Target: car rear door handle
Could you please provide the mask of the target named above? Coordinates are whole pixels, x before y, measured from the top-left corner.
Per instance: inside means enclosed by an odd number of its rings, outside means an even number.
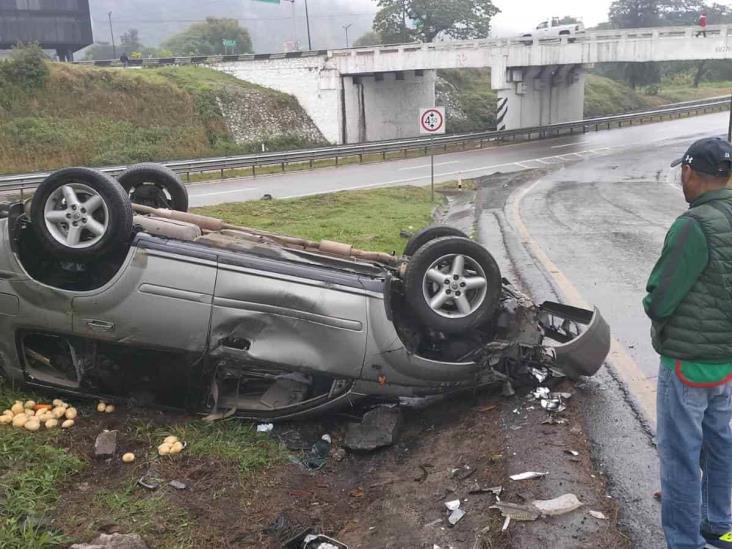
[[[110,332],[114,330],[114,323],[106,321],[93,319],[85,320],[87,327],[93,331],[97,331]]]

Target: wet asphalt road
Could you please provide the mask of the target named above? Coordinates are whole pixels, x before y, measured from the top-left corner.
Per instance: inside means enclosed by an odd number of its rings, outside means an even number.
[[[638,147],[669,138],[686,136],[704,131],[711,126],[726,128],[727,113],[717,113],[704,116],[558,138],[440,155],[435,157],[436,182],[454,180],[461,176],[470,178],[497,172],[505,172],[544,167],[593,157],[626,148]],[[415,158],[375,164],[357,165],[257,177],[240,178],[188,186],[191,205],[196,206],[258,199],[269,193],[275,198],[287,198],[342,190],[410,184],[429,184],[429,158]]]
[[[721,136],[726,130],[728,116],[701,117],[680,132],[669,123],[657,127],[651,142],[608,151],[580,161],[566,163],[518,183],[517,188],[509,188],[514,198],[520,189],[539,179],[520,203],[520,214],[531,236],[560,272],[567,277],[585,300],[598,306],[609,323],[615,337],[649,381],[655,384],[659,362],[649,340],[650,324],[644,314],[641,304],[648,275],[660,253],[667,228],[687,207],[680,189],[669,176],[671,160],[680,157],[692,141],[703,136]],[[665,547],[660,525],[660,505],[651,497],[658,487],[658,466],[651,428],[631,406],[633,388],[618,382],[612,370],[605,368],[594,377],[578,385],[576,395],[586,413],[585,430],[592,443],[595,463],[609,477],[609,495],[618,501],[620,522],[632,540],[635,548]],[[479,219],[479,238],[497,252],[498,259],[531,293],[535,300],[558,299],[561,293],[552,277],[528,251],[512,226],[503,200],[493,196],[483,204],[484,210]]]

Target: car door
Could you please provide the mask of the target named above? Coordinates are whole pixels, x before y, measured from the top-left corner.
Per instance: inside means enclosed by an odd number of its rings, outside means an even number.
[[[214,298],[210,347],[213,355],[229,358],[245,364],[309,371],[319,371],[333,376],[355,378],[360,376],[365,353],[367,328],[365,292],[357,276],[318,266],[300,264],[244,254],[222,254],[219,258],[219,269]]]
[[[77,294],[72,301],[74,333],[85,337],[121,343],[128,345],[200,353],[206,349],[216,274],[216,255],[192,243],[175,242],[140,234],[125,264],[114,279],[99,290]]]

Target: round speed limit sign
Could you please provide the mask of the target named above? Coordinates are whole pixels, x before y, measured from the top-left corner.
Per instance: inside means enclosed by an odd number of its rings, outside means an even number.
[[[423,109],[420,114],[420,133],[425,134],[440,134],[445,132],[445,119],[444,108],[438,107],[434,108]]]

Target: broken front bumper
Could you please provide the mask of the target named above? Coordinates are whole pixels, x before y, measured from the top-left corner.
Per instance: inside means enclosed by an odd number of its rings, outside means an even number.
[[[555,354],[555,363],[557,368],[573,380],[583,376],[593,376],[603,364],[610,350],[611,340],[609,326],[597,308],[592,311],[547,301],[540,306],[540,322]]]

